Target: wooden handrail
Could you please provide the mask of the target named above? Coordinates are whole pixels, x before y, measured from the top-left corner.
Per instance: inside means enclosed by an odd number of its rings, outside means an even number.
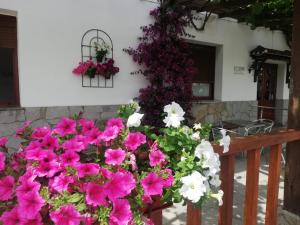
[[[232,225],[233,200],[234,184],[234,179],[235,157],[238,153],[245,152],[247,153],[247,164],[246,187],[244,215],[244,225],[257,225],[257,210],[259,170],[261,149],[265,147],[271,147],[269,162],[269,168],[267,194],[267,199],[265,225],[276,225],[277,220],[278,193],[280,177],[280,166],[281,160],[282,144],[300,140],[300,131],[290,130],[280,130],[273,133],[256,135],[244,137],[236,137],[232,138],[229,152],[223,154],[223,147],[218,145],[213,145],[215,152],[220,154],[221,168],[220,176],[222,181],[221,189],[224,191],[223,204],[219,210],[219,216],[218,225]],[[187,211],[187,225],[201,225],[201,211],[190,204],[188,204]],[[155,225],[162,225],[162,211],[152,216],[155,220]]]
[[[219,210],[219,216],[218,225],[232,225],[232,219],[234,179],[234,173],[235,155],[242,152],[247,152],[247,164],[246,187],[244,215],[244,225],[257,225],[257,211],[259,171],[261,148],[271,146],[271,149],[269,163],[269,169],[267,193],[267,200],[265,225],[276,225],[277,221],[278,191],[279,188],[280,168],[282,145],[284,143],[300,140],[300,131],[290,130],[281,130],[274,133],[232,138],[229,152],[223,154],[223,147],[215,145],[214,150],[220,154],[221,166],[221,174],[220,174],[222,182],[221,188],[224,192],[223,205]],[[187,208],[187,225],[201,225],[201,211],[190,206]]]

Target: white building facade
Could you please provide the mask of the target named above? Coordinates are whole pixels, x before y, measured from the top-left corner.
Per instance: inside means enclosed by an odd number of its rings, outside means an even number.
[[[0,136],[12,135],[14,130],[26,120],[32,120],[34,124],[53,124],[62,116],[69,116],[80,111],[84,112],[86,116],[95,119],[105,119],[114,114],[118,105],[126,103],[131,99],[138,96],[139,89],[147,85],[147,81],[141,75],[133,75],[129,73],[138,69],[132,58],[123,51],[124,48],[137,46],[138,42],[137,37],[141,35],[140,26],[152,23],[148,12],[157,5],[151,2],[140,0],[8,0],[0,0],[0,14],[15,17],[17,25],[17,60],[19,95],[19,103],[14,107],[2,107],[0,113]],[[249,73],[248,68],[252,62],[249,52],[259,45],[272,49],[281,50],[288,50],[284,35],[279,31],[272,31],[261,28],[252,31],[249,26],[227,19],[211,18],[204,31],[199,32],[189,28],[189,32],[196,36],[193,40],[186,40],[195,44],[214,46],[216,50],[213,99],[203,101],[199,100],[195,101],[193,110],[196,120],[212,122],[224,119],[255,119],[257,115],[257,94],[258,84],[253,81],[253,72]],[[81,77],[77,77],[72,74],[73,69],[81,59],[81,38],[88,29],[101,29],[108,33],[113,41],[115,62],[120,69],[119,73],[114,76],[114,88],[83,88],[81,84]],[[276,104],[281,108],[286,107],[289,90],[285,81],[286,69],[285,63],[277,62],[269,62],[277,65]],[[276,120],[281,123],[285,123],[285,112],[280,111],[276,116]]]

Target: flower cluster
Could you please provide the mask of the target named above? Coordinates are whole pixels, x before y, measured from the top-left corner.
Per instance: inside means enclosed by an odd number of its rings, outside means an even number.
[[[163,196],[165,190],[171,187],[174,179],[172,171],[167,167],[166,157],[160,149],[154,147],[153,142],[142,132],[127,127],[125,121],[121,118],[113,118],[107,121],[105,128],[101,131],[94,122],[84,118],[62,118],[54,128],[44,127],[32,129],[28,123],[18,131],[18,136],[26,139],[18,152],[10,156],[5,152],[6,138],[0,138],[0,146],[3,150],[0,154],[0,201],[7,206],[2,210],[0,220],[4,225],[17,224],[32,224],[36,225],[45,224],[67,225],[92,224],[108,224],[112,225],[143,224],[143,208],[153,202],[156,197]],[[136,126],[138,122],[131,118],[127,123]]]
[[[109,46],[105,43],[100,44],[96,42],[94,43],[96,55],[95,58],[96,58],[95,62],[91,59],[82,63],[81,61],[77,67],[73,69],[73,74],[78,75],[85,75],[91,77],[89,78],[93,78],[97,75],[103,76],[104,78],[108,79],[112,76],[119,72],[119,68],[114,65],[115,61],[111,58],[107,58],[106,56],[110,51],[111,50]]]
[[[206,140],[207,130],[205,126],[195,125],[194,129],[181,125],[185,113],[177,103],[173,102],[165,107],[166,116],[164,120],[166,127],[158,131],[150,126],[140,126],[144,115],[140,113],[138,103],[132,102],[128,105],[121,107],[119,111],[119,117],[109,119],[103,129],[98,128],[93,121],[77,116],[73,118],[62,118],[54,128],[47,127],[31,128],[30,123],[26,122],[17,132],[17,136],[24,139],[18,152],[9,155],[6,146],[7,138],[0,138],[0,190],[1,207],[0,212],[0,221],[3,225],[28,224],[40,225],[44,224],[67,225],[132,225],[153,224],[150,220],[144,216],[148,209],[153,210],[152,204],[157,205],[157,200],[161,204],[186,200],[190,201],[200,206],[204,200],[212,198],[218,199],[221,205],[223,191],[217,191],[220,184],[218,173],[220,169],[219,157],[213,150],[212,145]],[[221,143],[227,148],[228,138]]]

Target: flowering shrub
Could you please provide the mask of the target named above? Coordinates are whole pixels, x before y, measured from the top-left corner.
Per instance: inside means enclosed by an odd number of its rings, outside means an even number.
[[[62,118],[54,128],[44,127],[32,129],[28,122],[17,131],[17,136],[23,139],[19,151],[9,156],[6,146],[7,138],[0,138],[0,194],[1,214],[0,221],[5,225],[25,224],[38,225],[44,224],[67,225],[76,225],[83,224],[87,225],[104,224],[114,225],[153,224],[149,220],[143,217],[148,205],[153,204],[157,197],[161,199],[161,204],[171,201],[179,201],[185,199],[199,205],[205,200],[213,197],[221,200],[222,192],[216,191],[220,183],[217,174],[219,167],[218,155],[214,153],[211,144],[205,138],[208,129],[197,124],[193,130],[180,124],[183,119],[184,112],[178,104],[174,102],[165,107],[166,116],[164,121],[167,127],[162,129],[160,134],[154,134],[151,127],[145,126],[140,126],[143,114],[138,113],[138,105],[134,103],[121,107],[119,113],[120,117],[109,119],[102,131],[97,127],[93,121],[77,116],[73,118]]]
[[[144,123],[159,127],[163,127],[162,118],[162,108],[171,101],[180,103],[189,118],[191,106],[192,94],[192,82],[197,70],[190,55],[188,45],[184,39],[191,36],[185,32],[185,27],[188,26],[190,21],[187,16],[191,14],[190,8],[185,8],[179,4],[172,5],[175,1],[165,1],[158,7],[150,12],[150,16],[154,19],[154,23],[140,27],[143,33],[139,40],[138,48],[133,48],[125,49],[125,52],[132,56],[133,60],[141,66],[140,72],[144,75],[149,82],[149,86],[140,90],[139,101],[144,113],[145,111]]]

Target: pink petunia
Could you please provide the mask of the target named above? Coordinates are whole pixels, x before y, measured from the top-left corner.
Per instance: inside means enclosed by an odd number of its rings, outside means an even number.
[[[93,129],[89,132],[85,134],[87,138],[89,144],[96,145],[98,145],[99,144],[101,139],[101,135],[102,135],[98,128],[95,128]]]
[[[163,178],[163,186],[166,187],[170,187],[172,186],[174,182],[174,178],[172,172],[172,170],[167,168],[167,169],[164,170],[164,173],[168,175],[167,176],[166,178]]]
[[[81,221],[83,224],[84,225],[94,225],[96,220],[91,216],[87,214],[86,214],[82,216]]]
[[[34,217],[29,219],[27,218],[22,218],[22,215],[21,217],[21,221],[20,225],[43,225],[42,218],[40,214],[38,214]]]
[[[82,127],[81,133],[82,132],[85,136],[85,134],[90,132],[95,128],[95,124],[94,121],[83,118],[81,119],[80,119],[79,123]]]
[[[82,151],[85,147],[83,143],[81,142],[79,142],[75,140],[67,140],[69,141],[65,141],[62,145],[62,146],[65,151],[73,151],[78,152]]]
[[[60,121],[56,126],[54,130],[57,133],[61,136],[63,137],[67,135],[77,134],[76,133],[76,122],[75,120],[64,117],[60,119]]]
[[[59,149],[60,145],[59,147],[59,142],[57,137],[51,136],[50,137],[49,135],[44,137],[41,143],[41,146],[45,149],[51,150],[55,150]]]
[[[58,176],[57,176],[54,178],[52,183],[51,186],[53,189],[59,192],[67,191],[68,189],[69,184],[74,183],[74,177],[70,176],[66,176],[66,175],[62,173]]]
[[[7,176],[0,179],[0,200],[2,201],[6,201],[12,199],[14,190],[14,177],[10,176]]]
[[[5,137],[1,137],[3,138],[0,138],[0,147],[5,147],[8,141],[9,140]]]
[[[109,219],[110,225],[128,225],[129,223],[132,219],[132,214],[129,202],[127,201],[129,200],[121,199],[117,199],[113,201],[113,208],[109,216]]]
[[[55,225],[79,225],[81,220],[81,216],[80,214],[73,205],[69,204],[69,205],[62,206],[59,210],[51,212],[50,215],[51,220],[53,221]]]
[[[131,132],[133,133],[129,133],[124,142],[124,143],[128,150],[134,151],[141,145],[146,143],[146,136],[144,135],[140,132]]]
[[[36,169],[36,173],[38,177],[45,177],[49,178],[54,176],[55,174],[55,173],[59,172],[59,166],[57,162],[53,162],[47,163],[41,162]]]
[[[22,151],[18,152],[13,153],[12,157],[11,166],[15,172],[19,172],[20,170],[21,168],[22,170],[23,165],[22,161],[23,161],[25,157],[25,153]]]
[[[152,198],[150,197],[152,196],[147,195],[143,195],[142,200],[144,204],[152,204],[153,202]]]
[[[89,140],[87,136],[81,135],[76,135],[72,140],[76,141],[77,142],[82,143],[85,149],[87,148],[89,144]]]
[[[37,176],[35,172],[32,170],[28,168],[25,173],[21,176],[20,176],[18,181],[22,183],[27,182],[33,182]]]
[[[150,172],[146,177],[141,180],[141,184],[144,190],[144,194],[149,196],[154,195],[162,195],[163,189],[163,182],[162,178],[161,178],[154,172]]]
[[[23,181],[21,185],[16,188],[16,194],[18,198],[18,199],[23,198],[21,197],[27,194],[34,193],[32,194],[37,193],[40,189],[41,185],[40,183],[28,180],[24,182]]]
[[[3,222],[3,225],[21,225],[21,220],[17,206],[16,208],[15,206],[12,210],[4,212],[0,218],[0,221]]]
[[[47,136],[51,135],[51,128],[47,127],[42,127],[34,129],[34,130],[32,134],[32,138],[36,139],[40,139],[38,140],[42,139]]]
[[[109,119],[106,123],[106,126],[109,127],[117,126],[119,130],[122,130],[124,128],[123,119],[121,118],[113,118]]]
[[[25,159],[28,160],[42,160],[43,157],[46,156],[47,153],[46,150],[41,149],[37,148],[36,149],[28,150],[25,152]]]
[[[80,156],[75,152],[71,151],[67,151],[69,152],[66,152],[60,155],[59,158],[62,164],[62,166],[66,167],[67,166],[75,166],[78,161],[80,160]]]
[[[87,204],[94,206],[105,206],[107,205],[105,188],[101,185],[94,183],[91,182],[87,184],[85,189],[86,193],[86,200]]]
[[[150,162],[150,166],[154,167],[155,166],[165,162],[165,155],[159,150],[154,150],[156,151],[151,151],[149,155]]]
[[[130,155],[129,159],[130,158],[129,162],[133,171],[136,171],[138,169],[136,161],[136,156],[134,154],[130,154]]]
[[[98,174],[100,170],[100,166],[98,164],[92,163],[82,163],[77,165],[76,164],[76,168],[78,172],[78,176],[81,178],[87,175],[96,175]]]
[[[108,142],[115,139],[116,137],[117,139],[120,130],[119,129],[117,126],[113,126],[111,127],[107,127],[103,132],[101,136],[102,140],[106,142]]]
[[[31,123],[31,121],[25,121],[25,122],[21,128],[17,129],[16,134],[17,136],[22,135],[29,126]]]
[[[21,213],[23,218],[29,218],[27,219],[35,218],[45,203],[45,200],[37,193],[29,193],[29,194],[21,196],[20,195],[18,199],[19,205],[19,213]]]
[[[27,151],[36,149],[40,149],[41,147],[41,143],[38,141],[31,141],[27,147],[26,146],[25,151]]]
[[[136,187],[136,182],[133,175],[129,172],[118,172],[112,175],[111,174],[111,179],[110,181],[106,183],[106,188],[107,194],[110,200],[114,200],[115,199],[124,197],[130,194],[132,190]]]
[[[1,152],[0,153],[0,172],[4,170],[5,170],[5,163],[6,157],[5,153]]]
[[[107,149],[105,152],[105,163],[111,165],[121,165],[125,159],[126,153],[125,151],[119,148],[120,149]]]

